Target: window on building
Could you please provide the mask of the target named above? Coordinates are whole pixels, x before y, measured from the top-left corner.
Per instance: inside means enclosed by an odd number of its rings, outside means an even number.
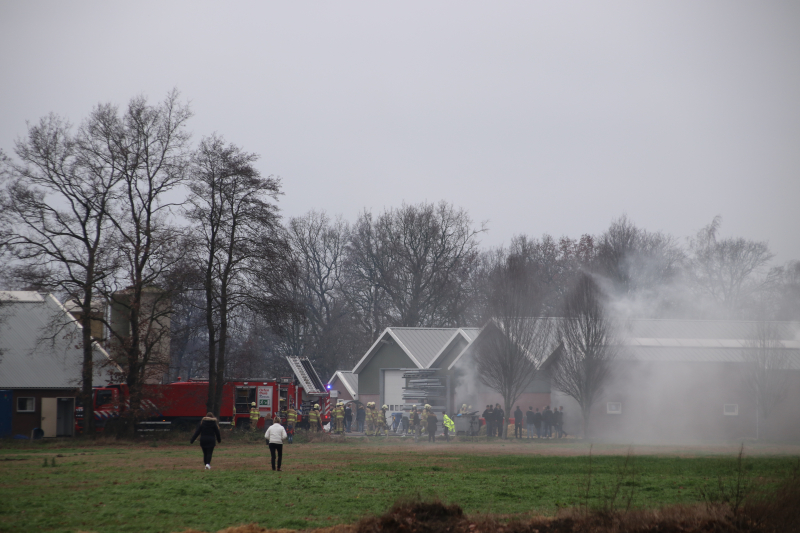
[[[608,402],[607,405],[607,413],[610,414],[621,414],[622,410],[622,406],[621,402]]]
[[[738,404],[724,404],[723,409],[723,414],[727,416],[738,416]]]
[[[17,397],[17,412],[35,412],[35,398],[31,397]]]

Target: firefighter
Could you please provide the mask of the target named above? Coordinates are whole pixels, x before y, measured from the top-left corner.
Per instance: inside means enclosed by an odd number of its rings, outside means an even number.
[[[376,412],[377,419],[376,428],[376,436],[380,435],[385,430],[387,439],[389,435],[389,430],[388,426],[386,422],[386,417],[388,409],[388,405],[384,404],[379,412]]]
[[[418,442],[421,430],[420,412],[418,412],[416,404],[413,404],[411,412],[409,416],[411,427],[414,434],[414,441]]]
[[[371,436],[375,434],[376,413],[375,412],[375,402],[368,402],[367,407],[366,417],[367,427],[366,435]]]
[[[334,408],[335,423],[336,433],[340,434],[344,434],[344,402],[341,400],[339,400],[335,409]]]
[[[297,412],[294,407],[294,404],[292,403],[287,411],[287,427],[288,443],[293,443],[293,438],[295,426],[297,422]]]
[[[310,426],[310,430],[315,432],[321,430],[320,420],[319,405],[314,403],[313,409],[308,413],[308,418]]]
[[[430,404],[425,404],[422,412],[420,417],[421,421],[421,426],[420,430],[427,432],[428,418],[432,411]]]
[[[255,402],[251,402],[250,419],[250,429],[255,431],[257,429],[257,425],[259,417],[259,411],[257,407]]]

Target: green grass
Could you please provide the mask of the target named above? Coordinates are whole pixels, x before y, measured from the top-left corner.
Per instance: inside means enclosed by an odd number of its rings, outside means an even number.
[[[95,445],[12,443],[0,447],[0,532],[26,531],[169,532],[191,528],[211,532],[233,525],[254,522],[264,527],[301,529],[355,521],[367,514],[382,514],[397,498],[419,496],[460,504],[465,512],[516,515],[528,513],[552,514],[562,506],[607,506],[616,488],[632,496],[633,507],[649,507],[698,502],[703,486],[717,487],[718,479],[732,480],[737,471],[736,456],[708,454],[692,457],[644,455],[626,457],[597,446],[591,460],[590,477],[588,447],[580,444],[497,444],[405,445],[379,442],[298,444],[284,446],[284,473],[273,473],[269,467],[269,454],[261,439],[226,441],[215,452],[212,471],[202,471],[200,448],[175,441],[148,445]],[[747,456],[742,467],[749,481],[769,483],[784,478],[799,460],[793,456]],[[543,455],[556,451],[564,455]]]

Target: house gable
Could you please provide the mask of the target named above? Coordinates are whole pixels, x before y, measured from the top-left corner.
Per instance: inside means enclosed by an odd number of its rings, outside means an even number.
[[[420,368],[409,356],[403,348],[395,342],[387,341],[380,345],[372,356],[361,368],[358,372],[359,395],[379,394],[379,387],[380,369],[385,368]]]

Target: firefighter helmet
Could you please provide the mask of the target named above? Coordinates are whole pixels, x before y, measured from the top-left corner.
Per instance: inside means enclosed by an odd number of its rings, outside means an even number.
[[[431,405],[426,403],[424,407],[427,409],[431,409]]]
[[[255,407],[256,405],[255,401],[254,403],[253,401],[251,404],[252,407]]]
[[[388,409],[388,405],[384,404],[382,407],[382,409]]]
[[[314,404],[313,408],[315,409],[319,409],[319,407],[320,409],[319,404]]]

